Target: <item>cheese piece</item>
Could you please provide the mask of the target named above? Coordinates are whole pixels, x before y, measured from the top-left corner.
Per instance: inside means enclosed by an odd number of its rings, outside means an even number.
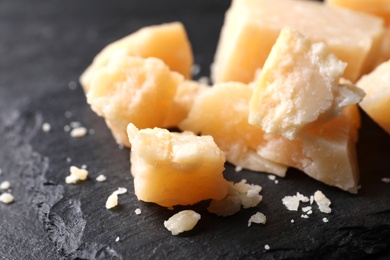
[[[134,177],[134,187],[135,193],[138,199],[146,202],[153,202],[165,207],[171,207],[177,205],[191,205],[206,199],[222,199],[227,195],[228,183],[224,178],[222,174],[224,169],[225,157],[223,153],[217,146],[211,136],[197,136],[189,132],[183,133],[170,133],[168,130],[159,128],[138,130],[133,124],[129,124],[128,129],[129,139],[132,145],[131,152],[131,172]]]
[[[171,217],[166,221],[164,221],[164,226],[170,231],[171,231],[172,235],[177,235],[183,232],[188,231],[193,229],[197,223],[201,218],[201,215],[192,210],[184,210],[177,213]]]
[[[117,142],[126,146],[130,146],[126,132],[126,128],[129,123],[135,124],[138,128],[159,127],[164,127],[168,111],[172,110],[171,109],[178,85],[183,81],[183,77],[179,74],[171,71],[161,60],[154,58],[149,58],[145,59],[136,57],[117,55],[111,58],[106,66],[98,69],[94,74],[87,96],[87,101],[91,106],[92,110],[105,119]]]
[[[270,135],[267,144],[260,147],[259,154],[270,160],[296,168],[301,170],[313,178],[331,186],[335,186],[352,193],[357,193],[359,179],[357,158],[356,151],[356,143],[358,136],[358,129],[360,125],[360,118],[359,111],[356,105],[345,107],[342,114],[331,121],[309,129],[298,140],[290,140],[284,137],[276,138]]]
[[[146,27],[139,30],[127,36],[108,45],[94,58],[93,62],[80,77],[80,81],[86,93],[89,90],[91,82],[94,76],[95,71],[102,67],[105,67],[109,62],[112,56],[118,55],[129,56],[133,56],[145,58],[152,57],[158,58],[164,61],[172,71],[175,71],[187,78],[191,78],[191,70],[193,62],[193,56],[190,44],[183,25],[178,22],[171,23]]]
[[[356,84],[365,91],[366,95],[360,104],[360,107],[377,123],[388,133],[390,134],[390,118],[389,114],[390,108],[390,60],[377,67],[374,71],[369,74],[362,77]]]
[[[314,123],[318,124],[319,121],[328,121],[342,113],[342,107],[359,102],[364,92],[351,84],[339,85],[340,78],[344,71],[346,64],[337,59],[334,55],[330,54],[326,46],[322,43],[312,43],[295,29],[284,28],[273,47],[259,76],[254,83],[254,90],[250,101],[249,116],[249,123],[260,126],[266,133],[278,133],[290,139],[296,139],[303,131]]]
[[[257,171],[273,173],[279,176],[284,176],[287,168],[284,166],[265,159],[257,153],[258,148],[264,141],[263,137],[264,133],[261,128],[248,124],[249,104],[249,100],[252,94],[252,90],[249,86],[239,83],[230,82],[218,84],[201,94],[195,101],[187,117],[179,126],[181,129],[212,136],[220,149],[224,151],[227,161],[239,167]]]
[[[234,0],[226,15],[212,69],[212,80],[216,83],[228,81],[238,81],[246,83],[251,82],[254,78],[256,69],[262,67],[281,30],[285,27],[292,27],[302,32],[313,42],[323,42],[328,45],[330,52],[334,53],[337,57],[348,64],[344,77],[354,82],[363,74],[371,70],[375,63],[380,47],[383,30],[383,20],[372,16],[340,8],[332,8],[315,1],[267,0]]]
[[[326,0],[326,4],[330,6],[347,8],[353,10],[370,14],[383,18],[385,21],[386,26],[390,26],[390,1],[388,0]]]

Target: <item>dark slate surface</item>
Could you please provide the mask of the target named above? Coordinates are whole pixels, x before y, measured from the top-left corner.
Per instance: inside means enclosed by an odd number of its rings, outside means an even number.
[[[390,185],[379,181],[383,177],[390,177],[390,137],[363,114],[363,125],[358,149],[362,188],[358,195],[352,195],[312,180],[299,171],[289,170],[287,177],[274,184],[266,175],[247,171],[236,173],[231,165],[226,164],[226,178],[235,181],[245,178],[250,182],[263,185],[263,200],[257,208],[245,210],[224,219],[206,212],[207,201],[191,207],[176,207],[173,211],[139,201],[134,197],[132,177],[129,172],[129,149],[118,149],[103,121],[89,109],[79,85],[74,91],[69,88],[98,51],[108,43],[143,26],[178,20],[185,24],[192,42],[196,61],[202,68],[201,75],[207,76],[225,11],[230,2],[225,1],[151,1],[116,1],[90,0],[80,1],[18,0],[12,1],[0,0],[0,167],[3,171],[0,181],[10,180],[15,201],[12,205],[0,205],[0,259],[248,259],[386,259],[390,257]],[[332,200],[333,213],[328,216],[315,210],[308,220],[300,218],[301,212],[288,212],[280,201],[285,195],[294,195],[297,191],[310,196],[319,188]],[[195,230],[173,237],[163,226],[163,221],[182,208],[193,208],[203,215]],[[87,164],[90,174],[89,180],[75,185],[65,185],[64,180],[70,165],[80,165]],[[88,128],[95,130],[95,134],[74,140],[62,128],[72,121],[79,121]],[[105,200],[118,187],[127,187],[128,194],[120,196],[120,206],[111,211],[104,208]],[[261,211],[268,217],[267,224],[247,226],[248,218],[257,211]],[[42,133],[41,126],[44,121],[53,125],[50,133]],[[109,179],[102,184],[94,180],[101,173]],[[137,207],[143,210],[139,216],[133,212]],[[73,114],[69,119],[64,116],[67,110]],[[322,223],[322,217],[328,217],[329,223]],[[265,243],[272,247],[268,252],[264,248]],[[72,159],[71,164],[66,161],[67,157]],[[115,243],[116,236],[121,240]]]

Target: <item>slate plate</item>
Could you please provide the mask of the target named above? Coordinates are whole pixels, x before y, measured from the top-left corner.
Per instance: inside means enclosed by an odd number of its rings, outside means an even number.
[[[219,1],[198,1],[190,3],[170,0],[163,3],[149,0],[140,2],[122,1],[111,2],[91,0],[79,1],[20,0],[16,1],[0,1],[0,45],[1,62],[0,79],[0,167],[3,171],[0,181],[10,180],[15,201],[12,205],[0,205],[0,259],[252,259],[387,259],[390,255],[390,185],[380,181],[382,177],[390,177],[390,137],[364,114],[358,149],[362,188],[357,196],[316,182],[297,170],[289,170],[287,176],[276,184],[263,174],[246,171],[236,173],[233,166],[226,164],[225,177],[236,182],[244,178],[262,186],[263,201],[255,208],[242,211],[231,217],[221,218],[206,212],[207,201],[190,207],[175,207],[173,211],[138,201],[134,195],[132,178],[129,172],[129,150],[119,148],[102,120],[91,111],[77,82],[77,78],[93,57],[104,45],[143,26],[178,20],[183,21],[188,31],[194,50],[196,63],[200,64],[202,69],[199,76],[207,76],[225,11],[230,3]],[[317,190],[322,190],[332,201],[332,214],[326,215],[315,209],[309,219],[300,218],[302,212],[290,212],[280,202],[285,195],[293,195],[298,191],[305,195],[312,195]],[[194,209],[203,215],[195,230],[173,237],[163,226],[163,221],[184,208]],[[69,173],[69,165],[87,165],[91,177],[87,181],[74,185],[66,185],[64,179]],[[79,139],[71,138],[63,127],[73,121],[78,121],[95,133]],[[119,187],[127,187],[128,193],[120,197],[120,206],[111,211],[104,208],[106,197]],[[267,216],[267,224],[247,226],[248,218],[258,210]],[[40,129],[43,122],[49,122],[53,129],[47,134]],[[107,182],[99,183],[94,180],[100,173],[107,176]],[[143,210],[141,216],[134,213],[136,208]],[[322,221],[323,216],[329,218],[328,224]],[[270,250],[263,249],[266,244],[270,246]]]

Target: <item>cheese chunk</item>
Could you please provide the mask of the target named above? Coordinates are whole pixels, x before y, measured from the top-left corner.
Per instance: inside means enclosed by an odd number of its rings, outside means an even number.
[[[92,110],[105,119],[117,142],[126,146],[130,146],[126,132],[126,128],[129,123],[134,123],[138,128],[159,127],[164,127],[168,111],[171,111],[177,88],[183,81],[182,75],[171,71],[161,60],[154,58],[148,58],[146,59],[135,57],[119,55],[114,55],[109,61],[107,65],[96,70],[90,84],[90,88],[87,94],[87,101],[91,106]]]
[[[328,45],[330,52],[334,53],[337,57],[348,64],[344,77],[354,82],[363,74],[371,70],[375,63],[381,44],[383,29],[383,19],[341,8],[332,8],[315,1],[267,0],[233,0],[232,5],[226,14],[225,20],[212,69],[212,79],[215,83],[227,81],[238,81],[246,83],[251,82],[254,78],[256,69],[262,67],[281,30],[286,26],[294,28],[302,32],[313,42],[323,42]]]
[[[342,107],[359,102],[364,94],[361,90],[350,84],[339,85],[340,78],[344,71],[346,64],[337,59],[334,55],[330,54],[323,43],[312,43],[297,31],[286,27],[281,32],[259,76],[254,83],[254,90],[250,102],[249,123],[260,126],[266,133],[278,133],[290,139],[296,139],[302,131],[310,127],[313,123],[317,124],[321,121],[328,121],[342,113]]]
[[[143,201],[156,203],[162,206],[169,207],[177,205],[190,205],[208,199],[221,199],[226,196],[228,188],[228,183],[224,178],[222,174],[224,169],[225,157],[223,153],[217,146],[211,136],[197,136],[189,132],[183,133],[170,133],[168,130],[159,128],[138,130],[133,124],[130,123],[127,130],[131,144],[131,172],[134,177],[134,185],[135,193],[138,199]]]
[[[390,107],[390,60],[377,67],[374,71],[369,74],[362,77],[356,84],[365,91],[366,95],[360,104],[360,107],[377,123],[387,132],[390,134],[390,113],[389,115]]]
[[[178,126],[183,130],[187,130],[204,135],[212,135],[219,148],[224,151],[227,161],[241,168],[246,168],[255,171],[263,171],[275,174],[279,176],[284,176],[287,168],[264,158],[257,153],[258,147],[262,145],[264,141],[263,137],[264,133],[260,127],[255,126],[248,124],[249,104],[249,100],[252,94],[252,89],[246,84],[230,82],[218,84],[201,94],[195,101],[190,111],[188,117]]]
[[[259,148],[259,154],[270,160],[296,168],[301,170],[313,178],[331,186],[335,186],[352,193],[357,193],[359,177],[356,150],[356,144],[358,136],[358,129],[360,125],[360,118],[359,111],[356,105],[345,107],[342,114],[331,121],[327,123],[314,126],[306,131],[298,140],[291,140],[281,137],[268,136],[268,141],[266,145]]]
[[[105,67],[110,61],[111,57],[116,55],[133,56],[145,58],[153,57],[161,59],[169,66],[170,70],[178,72],[187,78],[191,78],[191,70],[193,62],[193,56],[190,44],[184,28],[182,24],[178,22],[171,23],[146,27],[139,30],[129,35],[106,46],[94,59],[92,63],[81,76],[80,81],[86,93],[90,87],[91,82],[94,76],[95,71],[102,67]]]

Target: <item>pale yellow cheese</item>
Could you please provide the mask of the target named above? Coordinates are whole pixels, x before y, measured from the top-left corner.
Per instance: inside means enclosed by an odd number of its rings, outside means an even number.
[[[312,43],[295,29],[285,28],[281,32],[259,76],[254,83],[254,90],[250,101],[249,116],[249,123],[260,126],[266,133],[278,133],[290,139],[297,139],[301,132],[311,127],[312,123],[326,122],[341,114],[343,107],[360,102],[364,92],[350,84],[339,85],[340,78],[344,71],[346,64],[337,59],[334,55],[330,54],[326,46],[322,43]]]
[[[183,82],[183,76],[178,73],[170,71],[169,67],[160,60],[155,58],[149,58],[145,59],[141,58],[123,55],[113,55],[106,65],[99,68],[95,71],[90,83],[90,87],[87,93],[87,101],[91,106],[92,110],[105,119],[117,142],[126,146],[130,146],[126,132],[126,128],[129,123],[134,123],[138,128],[159,127],[164,127],[167,119],[167,113],[171,111],[178,86]]]
[[[313,42],[325,42],[328,46],[330,51],[343,61],[349,63],[344,76],[354,82],[363,74],[371,70],[375,63],[380,48],[383,31],[383,20],[372,16],[340,8],[332,8],[314,1],[284,0],[233,0],[232,5],[226,14],[225,20],[212,69],[212,79],[215,83],[229,81],[251,82],[254,78],[256,69],[262,67],[282,28],[289,26],[302,32]]]
[[[360,104],[360,107],[376,122],[386,131],[390,134],[390,67],[390,60],[384,63],[383,63],[377,67],[374,71],[369,74],[362,77],[356,84],[365,91],[366,95]]]
[[[248,124],[249,100],[252,94],[252,89],[246,84],[230,82],[218,84],[201,94],[195,101],[186,119],[179,124],[179,129],[191,131],[205,135],[211,135],[217,144],[225,153],[227,161],[239,167],[257,171],[273,173],[279,176],[284,176],[286,171],[286,167],[268,160],[264,158],[257,153],[258,148],[264,141],[263,137],[264,133],[260,127],[255,126]]]
[[[95,71],[101,67],[105,67],[109,62],[112,56],[116,55],[133,56],[145,58],[153,57],[161,59],[169,66],[170,70],[175,71],[181,74],[186,78],[191,78],[191,68],[193,64],[193,57],[192,50],[184,26],[179,22],[175,22],[171,23],[146,27],[145,27],[127,36],[108,45],[94,58],[93,62],[80,77],[80,81],[86,93],[90,87],[90,83],[94,76]]]
[[[224,169],[225,158],[224,154],[217,146],[211,136],[197,136],[191,133],[171,133],[165,129],[158,128],[138,130],[133,124],[129,124],[127,130],[131,146],[131,172],[134,178],[134,187],[135,193],[138,199],[146,202],[152,202],[167,207],[171,207],[177,205],[190,205],[208,199],[221,199],[226,196],[228,189],[228,183],[224,178],[222,173]]]

